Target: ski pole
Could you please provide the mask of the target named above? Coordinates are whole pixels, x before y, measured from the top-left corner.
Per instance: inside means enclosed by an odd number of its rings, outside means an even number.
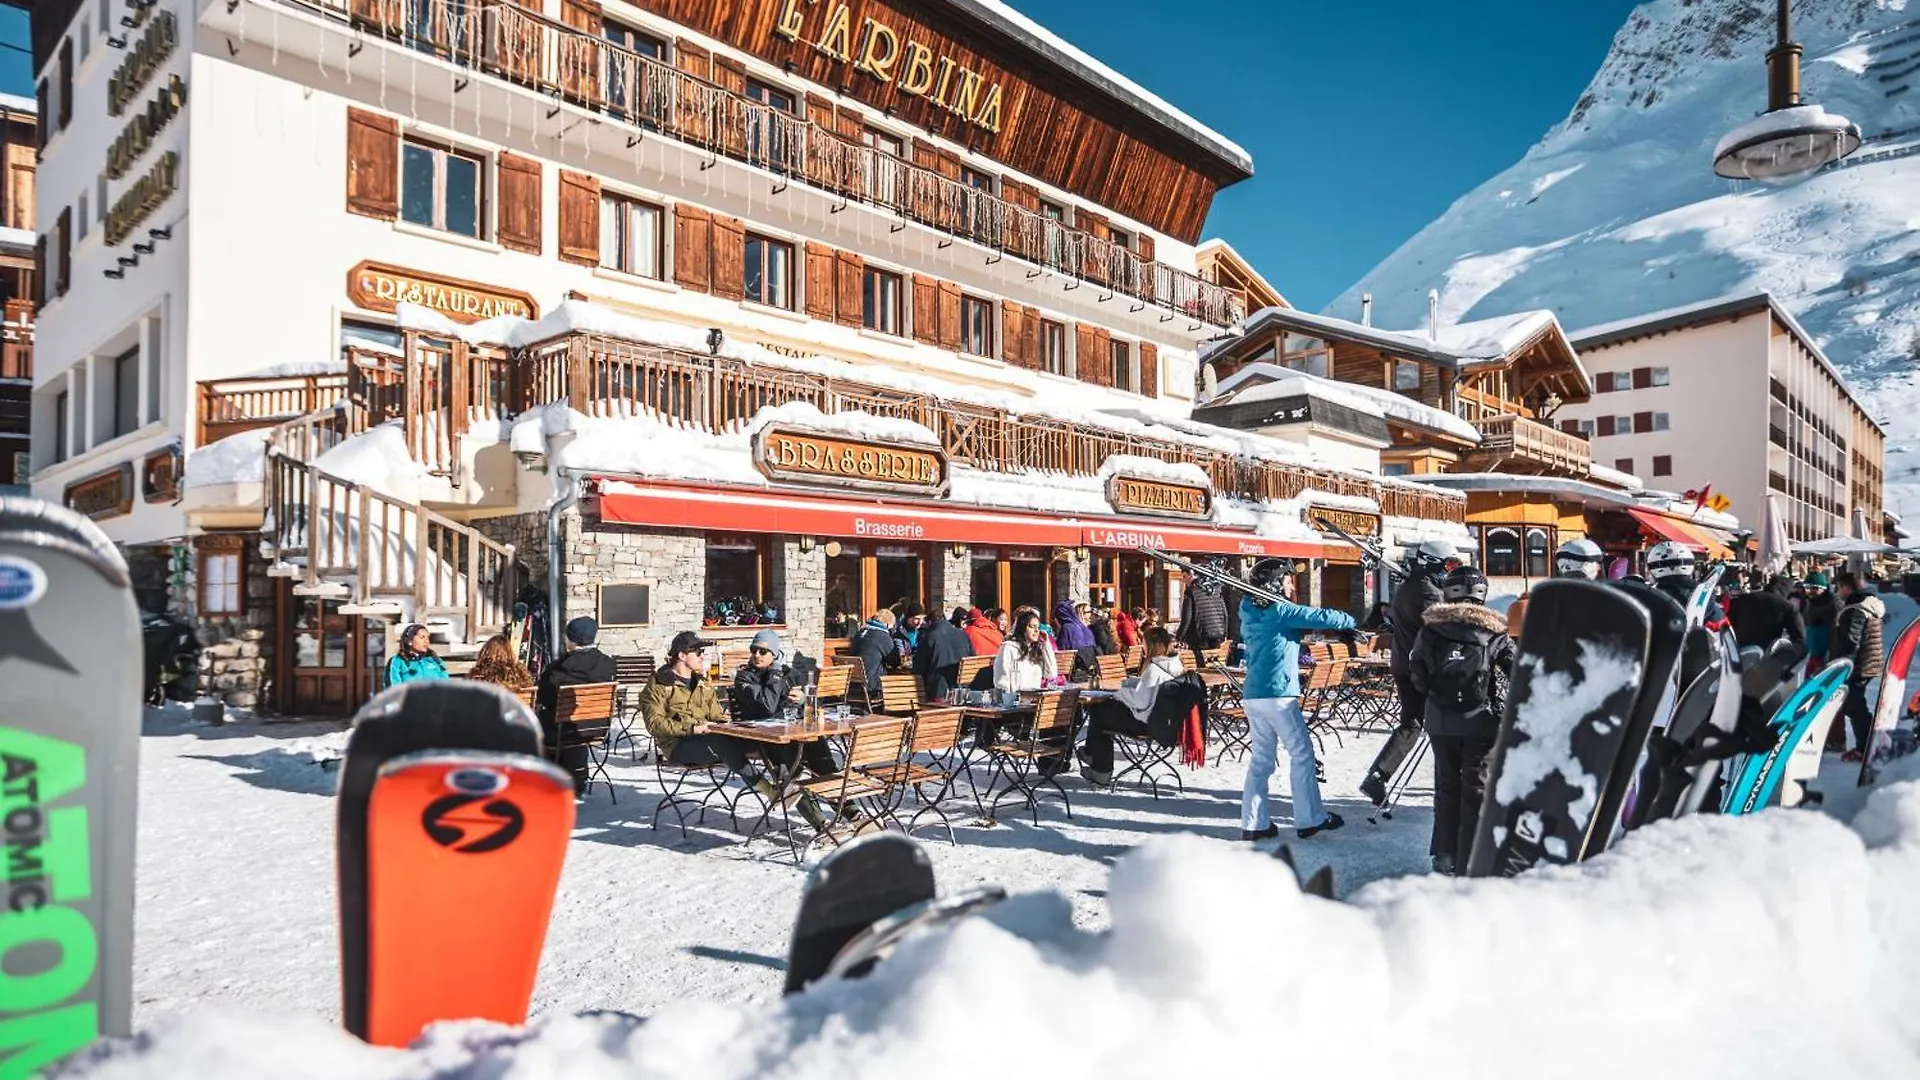
[[[1429,750],[1430,741],[1424,732],[1419,739],[1414,751],[1407,759],[1395,776],[1387,791],[1387,800],[1380,812],[1381,817],[1391,820],[1393,811],[1399,799],[1410,787],[1414,774]]]

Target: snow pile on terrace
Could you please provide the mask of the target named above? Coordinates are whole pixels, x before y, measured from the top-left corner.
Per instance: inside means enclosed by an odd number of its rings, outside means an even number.
[[[915,444],[937,447],[941,445],[939,437],[931,430],[915,422],[898,418],[878,416],[861,411],[847,411],[831,414],[824,413],[807,401],[792,401],[780,405],[762,407],[747,425],[747,431],[756,432],[774,423],[794,425],[824,434],[835,434],[872,442]]]
[[[771,1075],[803,1080],[891,1076],[974,1078],[1001,1059],[1018,1059],[1020,1074],[1059,1080],[1242,1076],[1251,1063],[1283,1061],[1287,1075],[1492,1080],[1550,1077],[1896,1078],[1920,1074],[1920,929],[1909,908],[1920,888],[1920,785],[1905,781],[1876,791],[1850,827],[1817,812],[1772,810],[1752,818],[1700,816],[1643,829],[1595,862],[1504,879],[1393,878],[1365,887],[1346,905],[1303,896],[1283,863],[1240,846],[1188,836],[1159,839],[1124,856],[1109,879],[1110,932],[1077,930],[1064,895],[1019,895],[992,913],[909,941],[865,981],[829,984],[765,1006],[682,1000],[641,1021],[621,1016],[555,1017],[520,1032],[474,1023],[441,1026],[410,1051],[372,1050],[312,1016],[265,1017],[210,1008],[176,1017],[83,1063],[74,1075],[91,1080],[346,1078],[652,1077],[715,1080]],[[999,1052],[977,1041],[983,1007],[993,1018]],[[1888,771],[1908,778],[1920,770],[1910,757]]]
[[[1633,474],[1612,468],[1592,461],[1589,467],[1589,475],[1591,479],[1620,487],[1629,492],[1639,492],[1645,489],[1641,480]]]
[[[253,379],[298,378],[334,374],[345,374],[348,370],[346,361],[342,358],[314,361],[292,361],[266,366],[245,373],[235,378]],[[351,343],[369,351],[376,351],[395,356],[402,355],[400,351],[382,343],[355,341]]]
[[[344,441],[323,453],[312,462],[313,469],[339,479],[364,486],[403,502],[419,504],[422,485],[431,478],[424,466],[413,459],[407,445],[403,422],[396,420],[381,424]]]
[[[1365,414],[1444,432],[1474,444],[1480,441],[1480,433],[1464,419],[1392,391],[1333,380],[1268,363],[1249,364],[1219,385],[1219,394],[1236,403],[1278,399],[1306,395],[1349,407]]]
[[[1187,462],[1170,463],[1159,459],[1133,455],[1115,454],[1108,457],[1103,463],[1097,475],[1103,485],[1112,475],[1123,474],[1140,478],[1166,481],[1170,483],[1211,486],[1211,477],[1197,465]]]
[[[272,430],[263,428],[239,433],[198,448],[188,454],[182,478],[182,487],[189,488],[245,483],[260,483],[264,481],[266,445]]]

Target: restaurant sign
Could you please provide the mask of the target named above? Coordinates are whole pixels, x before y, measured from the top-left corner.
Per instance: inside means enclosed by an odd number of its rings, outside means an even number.
[[[1212,493],[1207,486],[1116,473],[1108,478],[1106,486],[1107,500],[1116,512],[1200,520],[1210,519],[1212,515]]]
[[[865,491],[944,496],[949,482],[948,460],[938,447],[884,444],[832,433],[817,432],[782,424],[768,424],[753,435],[754,465],[771,480],[858,488]]]
[[[149,454],[142,463],[142,492],[144,500],[149,503],[177,501],[180,495],[180,484],[182,468],[182,450],[177,445]]]
[[[355,305],[365,310],[392,313],[399,303],[408,303],[436,311],[458,322],[471,323],[503,315],[532,319],[538,316],[537,305],[530,294],[364,260],[348,271],[348,296]]]
[[[95,520],[99,520],[127,514],[132,508],[135,477],[133,463],[127,462],[113,468],[67,485],[64,492],[64,504],[68,509]]]
[[[1381,532],[1381,520],[1380,515],[1308,505],[1306,512],[1306,522],[1319,529],[1318,522],[1323,519],[1357,538],[1377,538]]]
[[[909,33],[903,40],[902,33],[871,17],[862,17],[856,29],[849,1],[839,0],[824,4],[817,0],[783,0],[772,30],[780,38],[808,45],[817,52],[841,63],[851,63],[856,70],[893,86],[903,95],[925,97],[944,109],[989,132],[999,133],[1003,122],[1004,91],[1000,82],[987,83],[983,75],[959,64],[950,56],[936,56],[934,48]],[[825,13],[810,20],[808,11]]]

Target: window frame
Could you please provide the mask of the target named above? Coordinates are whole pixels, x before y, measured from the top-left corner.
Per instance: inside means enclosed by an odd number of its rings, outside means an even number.
[[[994,356],[994,342],[993,301],[963,293],[960,299],[960,352],[969,355],[990,358]],[[974,337],[975,325],[970,313],[977,313],[981,318],[980,330],[983,336],[976,342]],[[979,349],[972,348],[976,344],[982,345]]]
[[[745,232],[743,240],[742,263],[742,294],[745,301],[781,310],[792,311],[798,310],[798,291],[795,287],[794,274],[796,245],[791,241],[756,232]],[[777,283],[784,294],[784,300],[766,299],[766,284],[774,281],[767,253],[775,249],[784,251],[784,275]],[[760,297],[753,294],[753,275],[757,265],[761,283]],[[761,245],[759,258],[753,257],[755,243]]]
[[[1120,249],[1132,251],[1135,246],[1135,234],[1130,231],[1109,225],[1108,231],[1110,241]]]
[[[764,534],[750,534],[711,532],[703,536],[703,554],[701,570],[702,617],[720,599],[730,599],[715,596],[711,560],[716,548],[723,551],[740,552],[749,549],[740,545],[744,542],[752,550],[755,566],[755,586],[753,600],[762,605],[775,601],[768,594],[774,583],[772,560],[772,538]],[[780,598],[776,608],[782,619],[768,626],[784,627],[786,614],[784,598]]]
[[[1072,360],[1070,350],[1070,336],[1067,332],[1067,324],[1062,321],[1040,318],[1039,323],[1038,342],[1041,369],[1052,374],[1068,377],[1072,376]],[[1058,366],[1054,365],[1049,346],[1055,339],[1056,331],[1058,344],[1057,358]]]
[[[490,239],[487,232],[490,192],[487,185],[490,155],[413,133],[404,133],[401,141],[397,190],[399,195],[398,220],[415,227],[429,229],[484,242]],[[466,233],[447,226],[448,159],[457,159],[471,163],[474,169],[474,233]],[[419,149],[433,156],[432,222],[419,222],[407,216],[407,158],[409,149]]]
[[[1665,412],[1653,411],[1650,418],[1650,430],[1654,432],[1666,431],[1671,430],[1670,413]]]
[[[1614,460],[1614,467],[1617,471],[1631,475],[1637,476],[1633,466],[1633,458],[1618,458]]]
[[[1070,210],[1066,204],[1043,198],[1038,199],[1040,215],[1044,218],[1063,225],[1071,225]]]
[[[120,437],[138,430],[141,425],[140,368],[140,345],[136,344],[112,358],[113,392],[113,437]],[[124,415],[125,406],[131,403],[131,416]]]
[[[1656,455],[1652,457],[1651,475],[1655,477],[1672,476],[1672,455]]]
[[[196,602],[199,616],[243,616],[247,609],[246,580],[246,554],[243,544],[229,548],[203,548],[197,552]],[[224,585],[223,594],[231,593],[232,606],[219,606],[209,599],[210,564],[232,562],[233,575]]]
[[[1130,393],[1138,393],[1139,377],[1135,362],[1139,352],[1132,341],[1116,338],[1109,340],[1109,352],[1110,386],[1114,389]]]
[[[1666,367],[1651,367],[1650,372],[1650,387],[1664,387],[1671,385],[1670,368]]]
[[[862,270],[862,325],[867,330],[896,337],[904,337],[905,319],[905,274],[867,263]],[[886,295],[889,284],[891,296]]]
[[[68,460],[70,453],[70,445],[71,426],[69,412],[70,390],[60,390],[54,397],[54,446],[53,459],[56,464]]]
[[[906,152],[906,139],[883,129],[865,125],[862,130],[862,144],[868,148],[898,160],[905,160]],[[888,146],[879,145],[882,140],[892,145]]]
[[[960,167],[960,182],[963,186],[995,196],[998,192],[999,178],[993,174],[972,167],[963,163]]]
[[[667,273],[666,237],[668,225],[667,209],[663,204],[602,187],[600,208],[599,267],[621,273],[656,281],[664,281]],[[629,234],[634,210],[650,211],[654,219],[654,232],[651,255],[653,263],[653,272],[636,269],[630,264],[633,242]],[[610,253],[616,261],[609,262]]]
[[[1405,393],[1409,391],[1418,392],[1424,383],[1424,375],[1418,362],[1396,358],[1392,362],[1392,372],[1393,390],[1398,393]],[[1402,373],[1408,371],[1413,373],[1412,385],[1403,385]]]
[[[751,77],[746,80],[743,97],[756,104],[790,115],[797,115],[803,95],[775,84]],[[769,99],[775,96],[787,99],[784,105]]]

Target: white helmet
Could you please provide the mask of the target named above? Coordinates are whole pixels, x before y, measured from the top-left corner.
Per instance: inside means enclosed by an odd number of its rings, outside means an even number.
[[[1564,577],[1580,577],[1590,580],[1597,580],[1605,556],[1597,544],[1587,538],[1578,538],[1565,542],[1558,550],[1555,563],[1556,575]]]
[[[1647,566],[1653,578],[1681,575],[1693,576],[1695,567],[1695,554],[1690,548],[1676,542],[1667,541],[1656,545],[1648,553]]]
[[[1411,561],[1415,572],[1436,579],[1448,572],[1447,563],[1461,563],[1457,550],[1453,544],[1444,540],[1428,540],[1420,543],[1414,551]]]

